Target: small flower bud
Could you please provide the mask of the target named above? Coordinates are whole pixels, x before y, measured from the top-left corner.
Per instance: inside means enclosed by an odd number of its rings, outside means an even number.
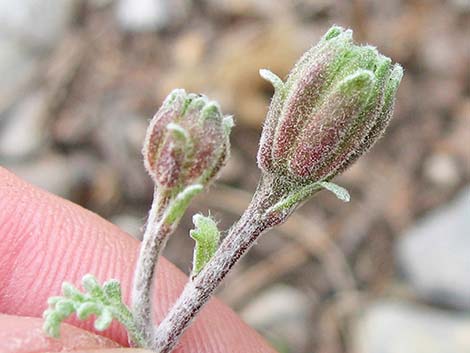
[[[176,89],[170,93],[151,121],[147,131],[143,149],[145,167],[155,182],[159,185],[170,188],[186,186],[192,184],[205,184],[211,181],[225,163],[229,154],[229,135],[233,122],[231,117],[223,116],[217,103],[209,100],[205,96],[188,93],[181,89]]]
[[[392,65],[391,60],[377,52],[374,47],[355,45],[352,40],[352,31],[335,26],[328,31],[317,45],[305,53],[290,73],[285,83],[274,74],[266,70],[260,70],[261,76],[270,81],[276,89],[269,109],[258,152],[258,165],[265,172],[275,173],[301,181],[313,182],[330,179],[344,170],[371,147],[376,140],[382,135],[392,116],[394,98],[403,73],[399,64]]]

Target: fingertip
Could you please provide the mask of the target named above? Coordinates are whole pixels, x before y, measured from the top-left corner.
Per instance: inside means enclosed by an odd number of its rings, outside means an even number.
[[[120,347],[117,343],[109,339],[78,328],[67,324],[62,325],[60,338],[55,339],[45,336],[42,330],[43,319],[30,317],[15,316],[0,314],[0,352],[5,353],[53,352],[74,351],[78,349],[88,350],[91,349],[116,348]]]
[[[63,353],[155,353],[153,351],[137,348],[118,348],[114,349],[102,349],[82,350],[77,350],[66,352],[60,352]]]
[[[32,186],[0,167],[0,272],[0,313],[41,317],[49,296],[60,294],[62,281],[69,281],[80,287],[80,279],[87,273],[93,274],[100,282],[113,278],[121,281],[124,301],[129,302],[132,278],[139,247],[139,242],[95,214],[67,201]],[[257,333],[241,321],[232,310],[214,298],[202,311],[194,323],[183,336],[175,353],[270,353],[274,352]],[[155,317],[157,322],[161,320],[181,291],[187,279],[175,266],[163,259],[158,264],[155,303]],[[123,345],[127,345],[127,334],[121,325],[114,322],[109,329],[99,333]],[[76,326],[93,331],[91,319],[83,322],[72,318],[69,322]]]

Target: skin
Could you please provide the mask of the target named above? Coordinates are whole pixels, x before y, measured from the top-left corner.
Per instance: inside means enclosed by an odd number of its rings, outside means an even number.
[[[45,337],[42,331],[42,313],[46,307],[46,301],[49,296],[60,294],[61,283],[66,280],[80,287],[80,278],[87,273],[91,273],[101,281],[112,278],[120,279],[123,290],[123,296],[128,304],[134,267],[138,252],[139,242],[99,216],[72,203],[37,188],[21,180],[0,166],[0,352],[9,353],[72,352],[100,352],[104,353],[121,352],[149,352],[141,349],[123,349],[118,347],[127,346],[127,334],[119,324],[114,322],[109,329],[98,334],[94,333],[91,320],[79,321],[73,318],[63,325],[60,340]],[[212,299],[183,337],[174,352],[180,353],[275,353],[258,334],[239,319],[233,311],[216,299]],[[182,289],[187,279],[180,271],[163,258],[157,266],[157,282],[154,317],[159,322]]]

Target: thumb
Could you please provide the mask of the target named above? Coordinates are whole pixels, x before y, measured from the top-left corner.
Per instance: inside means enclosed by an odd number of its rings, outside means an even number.
[[[87,353],[110,353],[114,352],[119,353],[151,353],[150,351],[138,349],[128,349],[124,351],[118,344],[106,338],[94,334],[67,324],[63,324],[60,339],[54,339],[44,336],[42,330],[43,320],[39,318],[16,316],[0,314],[0,351],[3,353],[22,353],[45,352],[64,352],[86,350]]]
[[[100,281],[115,278],[121,281],[124,300],[128,302],[139,242],[121,231],[116,227],[92,213],[72,203],[42,191],[22,181],[4,169],[0,169],[0,312],[7,314],[40,317],[46,306],[48,296],[60,294],[61,283],[65,280],[79,285],[81,277],[87,273],[94,274]],[[198,318],[182,338],[175,352],[182,353],[268,353],[273,351],[256,332],[243,323],[230,309],[214,298],[202,311]],[[155,305],[155,317],[157,322],[161,320],[181,291],[186,281],[186,277],[170,263],[162,259],[158,266]],[[113,323],[110,328],[100,334],[123,345],[127,344],[127,334],[121,325]],[[92,331],[92,322],[70,319],[71,324]]]

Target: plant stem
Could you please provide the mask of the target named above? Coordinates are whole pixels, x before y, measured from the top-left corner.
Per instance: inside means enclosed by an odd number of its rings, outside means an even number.
[[[267,204],[272,204],[273,195],[269,186],[262,180],[249,206],[240,219],[231,229],[211,260],[198,275],[188,282],[179,298],[173,306],[168,314],[158,327],[152,342],[151,348],[160,353],[169,353],[174,347],[182,334],[201,309],[208,301],[213,293],[234,265],[255,242],[262,232],[282,222],[284,218],[264,214],[263,210],[269,209]]]
[[[129,334],[130,341],[134,344],[138,346],[143,346],[147,344],[142,335],[142,333],[138,327],[137,329],[136,323],[132,314],[122,302],[121,305],[113,310],[113,314],[119,322],[121,322],[126,328]]]
[[[170,201],[170,195],[166,191],[155,188],[154,193],[154,198],[141,245],[134,276],[134,281],[132,291],[132,314],[138,330],[140,330],[144,339],[148,345],[152,337],[152,331],[154,326],[152,318],[152,298],[154,283],[155,282],[154,275],[157,262],[169,236],[173,232],[173,227],[162,222],[163,213]]]

